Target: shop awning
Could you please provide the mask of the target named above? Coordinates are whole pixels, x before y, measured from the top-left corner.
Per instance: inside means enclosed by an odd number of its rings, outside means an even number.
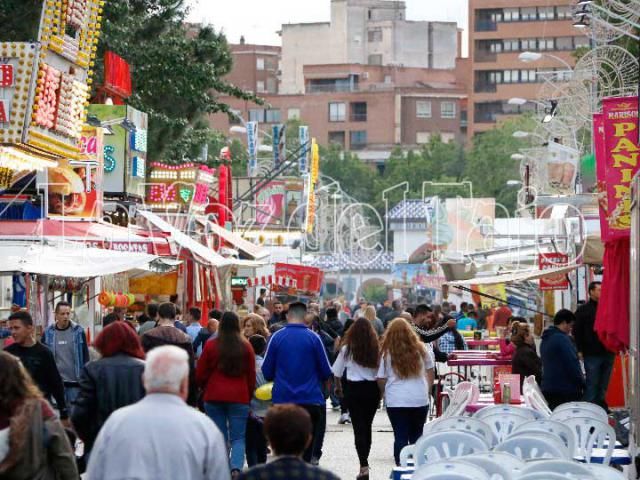
[[[134,252],[161,255],[171,255],[171,249],[166,237],[149,235],[149,233],[136,228],[126,228],[106,223],[87,221],[72,221],[41,219],[30,221],[0,221],[0,240],[5,241],[17,240],[22,241],[52,242],[57,243],[61,241],[82,242],[91,247],[126,252]]]
[[[123,252],[89,247],[81,243],[72,244],[68,243],[56,245],[22,244],[4,243],[0,245],[0,273],[23,273],[69,277],[85,278],[115,274],[133,270],[148,270],[150,264],[160,257],[146,253]]]
[[[177,244],[182,249],[189,250],[196,258],[200,262],[217,268],[232,265],[234,261],[224,258],[211,249],[193,239],[174,227],[154,213],[143,210],[138,210],[138,214],[147,220],[151,224],[169,236],[169,240]]]
[[[490,285],[505,283],[513,283],[536,280],[547,276],[563,274],[568,274],[580,265],[572,265],[570,266],[543,270],[535,269],[512,272],[499,275],[471,278],[473,279],[461,280],[447,282],[446,284],[452,286]]]
[[[243,253],[251,260],[262,260],[270,255],[269,251],[243,238],[238,234],[230,231],[213,222],[209,221],[204,217],[198,217],[198,221],[209,228],[212,234],[220,238],[237,250]]]

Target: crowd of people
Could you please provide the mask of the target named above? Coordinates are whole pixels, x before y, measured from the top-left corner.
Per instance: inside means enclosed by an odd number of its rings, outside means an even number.
[[[357,479],[368,479],[373,420],[383,401],[394,433],[394,462],[399,465],[401,449],[419,439],[428,415],[438,363],[446,363],[453,351],[468,348],[461,331],[486,327],[488,322],[502,326],[501,353],[512,357],[512,373],[536,377],[551,408],[568,401],[583,399],[606,406],[604,399],[613,357],[600,343],[593,329],[600,285],[595,281],[589,288],[590,300],[575,313],[561,309],[543,334],[538,355],[530,323],[503,307],[481,316],[476,305],[464,303],[458,312],[452,304],[408,306],[399,300],[377,307],[363,301],[351,308],[338,302],[312,303],[269,301],[262,293],[252,312],[242,317],[231,311],[210,310],[204,323],[201,310],[192,307],[179,319],[175,303],[149,304],[136,324],[125,319],[121,311],[108,314],[93,345],[89,345],[83,329],[71,320],[71,305],[62,301],[55,306],[55,320],[37,341],[33,319],[27,311],[12,312],[8,324],[13,341],[0,355],[0,477],[13,479],[54,478],[74,480],[86,469],[89,480],[137,478],[241,479],[304,478],[334,479],[339,477],[319,468],[327,421],[327,401],[342,409],[340,423],[351,423],[360,470]],[[78,458],[74,449],[77,435],[85,449]],[[586,370],[586,380],[579,361],[582,357]],[[48,401],[53,401],[58,411],[57,416]],[[275,460],[267,463],[269,449]]]

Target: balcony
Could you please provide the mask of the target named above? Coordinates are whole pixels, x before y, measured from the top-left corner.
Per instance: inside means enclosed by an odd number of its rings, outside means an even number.
[[[474,87],[474,92],[477,93],[495,93],[497,90],[496,84],[487,82],[475,82]]]
[[[487,50],[477,50],[474,56],[474,60],[477,62],[495,62],[497,59],[497,54],[493,52],[491,52]]]
[[[489,20],[483,20],[477,19],[475,25],[475,31],[482,32],[496,31],[497,29],[497,23],[493,21]]]
[[[349,117],[351,122],[366,122],[367,120],[367,113],[354,113],[352,112]]]
[[[361,142],[353,143],[353,141],[350,145],[350,150],[363,150],[367,147],[367,143],[359,143]]]

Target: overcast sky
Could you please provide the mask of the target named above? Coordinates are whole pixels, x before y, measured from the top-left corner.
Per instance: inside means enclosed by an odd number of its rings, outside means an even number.
[[[231,43],[238,43],[240,36],[244,35],[247,43],[280,45],[280,38],[275,32],[285,23],[320,22],[330,20],[330,0],[187,0],[191,8],[190,21],[209,23],[218,29],[222,29]],[[467,17],[467,0],[406,0],[408,20],[456,21],[461,27],[466,29]]]

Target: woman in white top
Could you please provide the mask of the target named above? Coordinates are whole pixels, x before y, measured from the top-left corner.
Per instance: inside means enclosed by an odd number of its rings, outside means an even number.
[[[380,402],[380,393],[376,380],[379,357],[379,350],[378,337],[371,323],[366,318],[358,318],[348,330],[341,344],[338,356],[333,366],[333,371],[336,381],[336,392],[339,396],[343,396],[350,414],[355,438],[355,445],[360,464],[360,471],[357,480],[369,480],[369,468],[368,461],[372,440],[372,425],[374,417]],[[346,382],[342,386],[341,379],[346,371]]]
[[[429,389],[428,374],[434,367],[433,360],[415,332],[407,321],[402,318],[397,318],[389,324],[381,345],[381,360],[377,375],[380,388],[384,395],[387,411],[394,433],[394,454],[396,465],[399,465],[399,455],[402,448],[416,442],[421,435],[428,411],[429,397]]]

